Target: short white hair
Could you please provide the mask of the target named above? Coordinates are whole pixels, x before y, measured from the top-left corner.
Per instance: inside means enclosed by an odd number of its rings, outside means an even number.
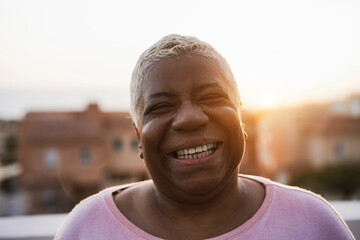
[[[172,34],[164,37],[147,49],[139,58],[133,71],[130,88],[130,111],[134,124],[139,128],[139,121],[140,111],[143,111],[144,105],[142,83],[146,78],[151,66],[161,61],[172,58],[178,58],[184,56],[199,56],[214,60],[215,63],[223,70],[225,77],[229,82],[230,92],[234,93],[233,100],[237,107],[241,108],[241,101],[237,85],[235,79],[229,66],[225,59],[209,44],[194,37],[190,36],[183,36],[175,34]]]

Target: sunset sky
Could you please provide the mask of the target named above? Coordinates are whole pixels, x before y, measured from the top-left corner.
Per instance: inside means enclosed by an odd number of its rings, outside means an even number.
[[[164,1],[133,0],[129,1],[78,1],[22,0],[0,0],[0,118],[8,119],[21,117],[28,111],[59,110],[82,110],[90,101],[98,103],[103,110],[127,110],[129,105],[129,84],[132,70],[139,55],[150,45],[165,35],[173,33],[195,36],[213,45],[228,61],[237,80],[245,108],[254,110],[268,107],[294,105],[305,103],[333,101],[345,98],[351,94],[360,94],[360,0],[335,0],[269,1],[265,0],[245,1]]]

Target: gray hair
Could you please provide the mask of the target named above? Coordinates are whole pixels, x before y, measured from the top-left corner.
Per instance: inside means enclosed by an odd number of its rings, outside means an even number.
[[[241,102],[240,97],[235,79],[229,66],[225,59],[209,44],[198,39],[195,37],[172,34],[164,37],[147,49],[139,58],[133,71],[130,89],[130,112],[134,123],[138,128],[140,111],[144,109],[144,99],[142,99],[142,83],[146,77],[151,67],[158,62],[172,58],[179,58],[182,56],[201,56],[213,60],[223,70],[225,77],[229,82],[230,92],[235,96],[232,96],[237,107],[241,108]]]

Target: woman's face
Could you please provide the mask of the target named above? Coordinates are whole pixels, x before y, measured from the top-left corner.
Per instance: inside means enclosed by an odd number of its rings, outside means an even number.
[[[231,177],[233,177],[242,158],[244,150],[244,135],[242,130],[239,106],[235,105],[235,100],[229,97],[234,95],[229,93],[229,83],[224,77],[223,71],[214,62],[202,57],[187,56],[179,60],[172,59],[156,63],[151,69],[142,87],[144,107],[140,112],[141,116],[138,130],[138,137],[143,149],[146,166],[158,190],[167,197],[177,200],[188,197],[201,197],[224,188]]]

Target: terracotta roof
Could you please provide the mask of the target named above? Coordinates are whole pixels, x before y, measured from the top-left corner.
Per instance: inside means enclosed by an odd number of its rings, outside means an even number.
[[[24,121],[42,121],[47,120],[45,121],[52,120],[71,120],[76,118],[82,113],[80,112],[28,112],[24,118]]]
[[[44,121],[42,120],[35,126],[30,131],[28,135],[29,140],[65,140],[83,138],[99,138],[101,135],[100,129],[99,129],[88,121],[79,119],[65,120],[50,120]]]
[[[109,127],[131,128],[132,126],[132,120],[130,114],[127,112],[107,112],[109,113],[104,113],[104,118],[106,126]]]
[[[111,128],[115,127],[119,128],[131,128],[132,122],[129,112],[102,112],[97,106],[93,104],[84,111],[82,112],[31,112],[27,114],[23,120],[23,123],[31,123],[31,128],[26,136],[30,140],[38,140],[42,141],[53,140],[64,140],[84,138],[89,139],[98,138],[102,135],[104,128],[110,127]]]

